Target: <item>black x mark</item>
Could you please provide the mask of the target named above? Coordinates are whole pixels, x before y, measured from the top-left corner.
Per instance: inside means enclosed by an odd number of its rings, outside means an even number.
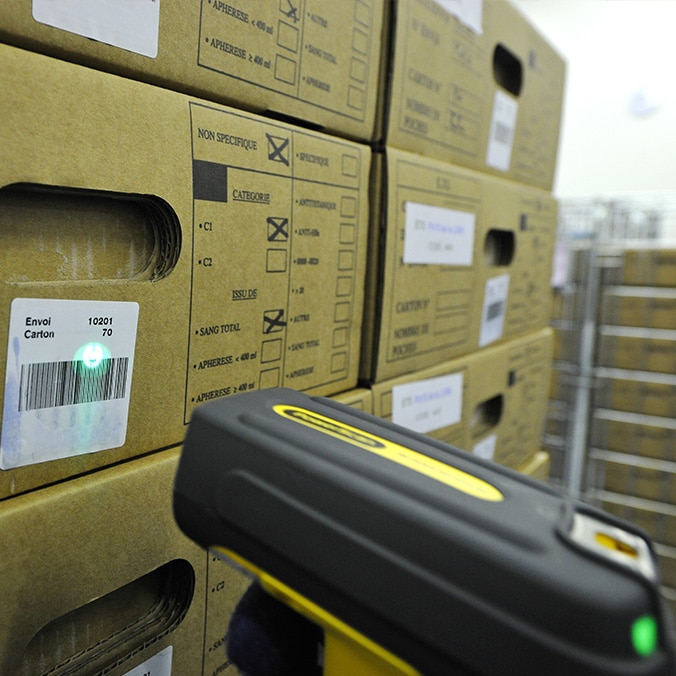
[[[268,241],[288,241],[288,218],[282,217],[267,217],[268,231]]]
[[[289,144],[289,137],[280,137],[272,136],[266,133],[266,136],[268,140],[268,159],[272,161],[277,161],[289,166],[289,161],[286,153],[285,152]]]
[[[278,309],[264,312],[264,317],[263,334],[269,334],[275,332],[280,332],[288,324],[283,320],[284,314],[284,309]]]

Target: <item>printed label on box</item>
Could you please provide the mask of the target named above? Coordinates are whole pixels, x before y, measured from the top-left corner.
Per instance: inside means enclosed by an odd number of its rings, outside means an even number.
[[[124,676],[171,676],[173,648],[169,646],[142,664],[127,672]]]
[[[499,339],[502,337],[507,304],[510,277],[508,273],[490,279],[486,282],[482,312],[482,321],[479,340],[479,346],[482,347]]]
[[[456,210],[411,202],[406,202],[405,235],[403,261],[407,264],[434,264],[471,266],[473,258],[475,223],[475,214]]]
[[[461,422],[462,413],[463,373],[456,373],[448,375],[395,386],[392,391],[392,419],[394,423],[421,433],[425,433]]]
[[[483,0],[437,0],[437,3],[446,9],[446,10],[457,18],[465,25],[481,36],[482,32],[482,24]]]
[[[139,308],[136,302],[118,302],[16,298],[11,305],[0,453],[0,469],[7,469],[121,446],[125,443]]]
[[[474,445],[472,453],[477,456],[492,461],[494,457],[497,441],[497,435],[493,434]]]
[[[490,167],[505,172],[509,170],[518,114],[518,102],[512,97],[500,90],[496,90],[492,118],[489,134],[486,163]]]
[[[158,53],[160,0],[98,0],[94,3],[90,0],[33,0],[32,10],[34,19],[38,22],[155,59]]]

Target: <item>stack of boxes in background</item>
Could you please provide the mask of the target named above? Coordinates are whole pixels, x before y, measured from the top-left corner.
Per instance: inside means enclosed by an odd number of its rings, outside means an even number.
[[[628,249],[606,256],[599,297],[599,324],[595,361],[595,378],[591,402],[587,498],[597,502],[607,511],[637,523],[647,530],[656,543],[661,565],[664,596],[676,607],[676,332],[676,249],[648,247]]]
[[[189,542],[173,524],[170,487],[190,411],[201,402],[252,389],[283,386],[336,398],[539,476],[546,475],[546,457],[538,453],[549,366],[549,279],[557,210],[551,195],[563,86],[563,62],[504,0],[486,0],[473,16],[452,16],[443,2],[280,2],[122,3],[112,0],[96,4],[13,0],[0,6],[1,117],[0,226],[3,242],[0,316],[8,351],[0,356],[4,376],[0,464],[0,526],[5,540],[0,595],[6,601],[0,627],[0,673],[109,669],[109,674],[235,673],[223,654],[228,617],[248,580]]]
[[[372,385],[374,413],[516,469],[533,462],[546,465],[547,457],[539,454],[550,369],[551,333],[548,327],[551,305],[550,276],[557,225],[557,205],[550,193],[556,159],[565,63],[507,2],[483,2],[483,13],[452,16],[437,2],[395,3],[385,148],[374,155],[374,192],[362,377]]]
[[[648,241],[617,240],[561,242],[567,252],[565,270],[555,296],[553,323],[555,334],[554,364],[545,440],[555,459],[552,470],[563,485],[586,500],[644,528],[654,540],[661,565],[664,598],[676,605],[676,456],[673,449],[676,436],[674,396],[676,392],[676,332],[673,328],[676,315],[676,250]]]

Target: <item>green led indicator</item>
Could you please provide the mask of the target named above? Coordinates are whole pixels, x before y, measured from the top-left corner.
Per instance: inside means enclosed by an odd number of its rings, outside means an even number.
[[[650,615],[644,615],[635,620],[631,628],[631,634],[633,646],[638,655],[644,656],[648,656],[655,652],[658,645],[658,629],[656,619]]]

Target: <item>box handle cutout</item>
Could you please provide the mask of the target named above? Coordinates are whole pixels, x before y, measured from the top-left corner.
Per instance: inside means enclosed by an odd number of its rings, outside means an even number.
[[[33,636],[14,673],[48,674],[52,676],[101,673],[109,667],[117,666],[176,629],[185,617],[194,593],[195,575],[191,564],[182,559],[174,559],[145,575],[48,623]]]
[[[491,429],[497,426],[502,417],[504,403],[502,394],[493,397],[478,404],[474,410],[470,419],[470,429],[473,438],[484,434]]]
[[[516,243],[515,235],[513,231],[494,229],[490,229],[485,236],[484,245],[484,255],[486,264],[490,266],[507,266],[511,264],[515,253]]]
[[[179,220],[173,208],[165,201],[155,196],[57,187],[18,182],[0,189],[0,237],[4,245],[0,248],[0,264],[5,282],[15,283],[113,280],[156,281],[169,275],[179,259],[182,240]]]
[[[512,52],[503,45],[499,43],[495,48],[493,56],[493,72],[494,78],[498,85],[517,97],[519,96],[522,88],[523,80],[523,68],[521,60]]]

